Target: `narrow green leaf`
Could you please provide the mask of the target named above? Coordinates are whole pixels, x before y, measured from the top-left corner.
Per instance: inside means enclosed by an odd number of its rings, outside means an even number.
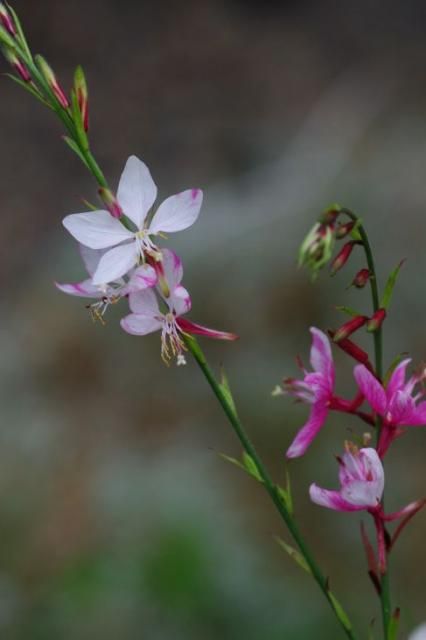
[[[53,110],[52,106],[42,97],[32,85],[24,81],[20,78],[9,73],[3,75],[5,75],[32,95],[44,105],[48,107]]]
[[[89,209],[93,211],[97,211],[99,210],[99,206],[94,205],[87,200],[86,199],[82,199],[83,202],[88,208]]]
[[[235,458],[227,455],[223,453],[219,453],[220,457],[226,461],[232,464],[245,471],[247,470],[245,466],[244,466],[242,462]]]
[[[225,372],[223,368],[221,370],[221,380],[219,385],[223,395],[227,403],[231,409],[236,418],[238,416],[237,411],[234,399],[233,398],[228,379]]]
[[[16,44],[15,42],[6,29],[2,26],[0,26],[0,44],[4,45],[16,53],[17,51]]]
[[[242,457],[244,466],[247,472],[254,478],[263,484],[263,480],[259,472],[257,465],[253,459],[248,453],[244,451]]]
[[[84,128],[82,117],[76,93],[74,90],[71,90],[71,104],[72,114],[77,136],[79,140],[81,147],[85,150],[89,150],[89,144],[87,135]]]
[[[391,299],[398,275],[401,268],[405,260],[402,260],[395,268],[390,274],[386,284],[380,305],[381,308],[388,309],[390,304]]]
[[[32,55],[25,37],[23,29],[20,21],[15,10],[11,7],[9,3],[6,3],[6,6],[13,19],[16,30],[18,35],[18,41],[22,47],[25,53],[31,61],[32,59]]]
[[[277,536],[274,537],[276,541],[301,568],[309,574],[311,574],[311,571],[305,559],[300,552],[284,541],[284,540]]]
[[[399,627],[400,617],[400,610],[396,609],[390,620],[388,631],[388,640],[397,640],[397,636]]]
[[[338,618],[342,624],[348,631],[352,631],[352,626],[350,621],[346,613],[341,605],[334,595],[330,590],[329,592],[329,596],[332,603],[335,611]]]
[[[359,231],[359,228],[362,224],[362,219],[358,218],[352,230],[351,231],[350,235],[354,240],[358,241],[362,241],[362,237]]]
[[[90,171],[91,169],[76,142],[67,136],[63,136],[63,139],[66,143],[76,154]]]
[[[355,309],[348,306],[338,305],[334,308],[339,311],[344,313],[352,317],[356,317],[364,315],[363,314]]]

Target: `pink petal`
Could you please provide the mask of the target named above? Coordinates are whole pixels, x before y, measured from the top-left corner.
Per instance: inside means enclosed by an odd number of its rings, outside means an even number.
[[[155,269],[151,266],[146,264],[136,268],[131,275],[129,281],[125,287],[124,286],[123,294],[131,293],[155,286],[157,282],[157,275]]]
[[[55,286],[61,291],[67,294],[80,297],[94,298],[98,298],[102,297],[102,293],[98,287],[93,285],[91,279],[87,279],[83,281],[78,283],[61,284],[55,282]]]
[[[153,234],[161,232],[176,232],[187,228],[195,222],[199,214],[202,203],[203,197],[202,191],[198,189],[190,189],[168,198],[161,204],[154,216],[149,227],[149,231]]]
[[[357,506],[346,501],[338,491],[327,490],[320,487],[315,484],[311,484],[309,491],[310,497],[313,502],[321,506],[335,510],[348,512],[360,510],[362,507]]]
[[[401,425],[408,426],[419,426],[426,425],[426,402],[424,401],[418,404],[411,413],[405,420]]]
[[[231,341],[238,339],[240,337],[235,334],[227,332],[211,329],[195,323],[184,318],[177,318],[176,321],[181,330],[188,334],[201,335],[214,339],[224,340]]]
[[[171,291],[178,285],[179,285],[183,277],[183,267],[181,259],[172,251],[168,249],[164,249],[161,251],[162,255],[162,261],[164,272],[165,277]]]
[[[390,378],[386,387],[386,394],[389,401],[396,392],[404,387],[405,381],[406,369],[408,365],[411,361],[411,359],[405,359],[399,363],[393,372]]]
[[[354,376],[359,388],[375,412],[383,416],[386,412],[387,402],[385,391],[381,385],[371,372],[363,365],[357,365],[354,369]]]
[[[157,196],[157,188],[146,165],[135,156],[130,156],[127,161],[123,172],[121,176],[117,194],[117,199],[125,214],[140,230],[144,225],[145,219]]]
[[[312,406],[308,420],[305,424],[299,431],[293,441],[286,453],[286,458],[293,458],[302,456],[324,424],[328,413],[327,407],[322,403],[317,403]]]
[[[91,277],[94,274],[101,258],[106,252],[109,249],[91,249],[85,245],[79,244],[79,252],[88,273]]]
[[[115,247],[103,255],[93,276],[92,282],[99,285],[113,282],[130,271],[135,265],[138,258],[138,252],[136,242],[131,242]]]
[[[161,329],[163,322],[157,317],[153,317],[152,315],[130,314],[122,319],[120,323],[123,330],[132,335],[146,335]]]
[[[113,218],[109,212],[102,210],[68,215],[62,220],[65,227],[78,242],[92,249],[101,249],[114,246],[130,238],[133,238],[133,234],[124,227],[117,219]]]
[[[375,482],[371,482],[364,480],[357,480],[348,484],[341,489],[341,496],[346,502],[359,508],[369,508],[377,506],[380,501],[383,490],[379,494],[379,488]]]
[[[132,312],[138,314],[148,315],[161,317],[161,313],[159,309],[157,297],[152,289],[147,289],[129,294],[129,305]]]
[[[315,371],[323,374],[327,381],[331,390],[334,388],[335,376],[334,366],[330,343],[328,337],[323,332],[313,326],[310,330],[313,337],[313,340],[310,355],[310,362],[314,370]]]

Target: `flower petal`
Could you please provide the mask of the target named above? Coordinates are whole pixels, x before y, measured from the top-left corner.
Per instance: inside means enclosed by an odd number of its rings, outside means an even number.
[[[124,275],[132,269],[136,263],[138,256],[138,251],[136,243],[134,241],[115,247],[103,255],[93,276],[92,280],[93,284],[105,284],[116,281],[119,278]]]
[[[132,220],[138,229],[142,229],[147,214],[154,203],[157,196],[157,188],[154,182],[147,166],[135,156],[130,156],[127,161],[123,172],[121,176],[117,193],[117,199],[125,215]]]
[[[123,290],[123,295],[139,291],[151,287],[155,286],[157,282],[157,275],[155,270],[152,266],[145,264],[138,267],[133,271],[127,284]]]
[[[183,267],[182,262],[178,255],[169,249],[164,249],[160,252],[162,253],[162,264],[164,272],[165,277],[170,290],[173,291],[177,285],[179,285],[183,277]]]
[[[68,215],[62,220],[65,227],[78,242],[92,249],[101,249],[114,246],[130,238],[134,235],[121,224],[118,219],[112,217],[110,213],[103,210]]]
[[[188,334],[201,335],[214,339],[226,340],[231,341],[235,340],[240,337],[235,334],[231,333],[217,330],[205,327],[201,325],[195,323],[184,318],[177,318],[176,321],[181,330]]]
[[[404,387],[405,381],[406,369],[408,365],[411,361],[410,357],[400,362],[393,372],[390,378],[386,387],[386,394],[389,401],[396,392]]]
[[[315,327],[311,327],[310,331],[313,337],[313,340],[310,355],[310,362],[314,370],[315,371],[320,373],[324,376],[328,383],[330,390],[334,389],[335,377],[335,373],[330,342],[327,336],[321,331]]]
[[[387,403],[386,394],[382,386],[370,371],[363,365],[357,365],[354,369],[354,376],[359,388],[375,412],[383,416],[386,411]]]
[[[106,252],[109,249],[91,249],[83,244],[79,244],[79,249],[80,255],[87,271],[90,276],[94,274],[101,258]]]
[[[173,289],[170,296],[167,300],[170,309],[174,311],[178,317],[188,312],[191,308],[191,298],[189,293],[183,286],[179,285]]]
[[[160,205],[151,222],[149,228],[149,232],[153,234],[161,232],[176,232],[187,228],[195,222],[199,214],[202,203],[203,197],[202,191],[198,189],[190,189],[168,198]]]
[[[129,294],[129,305],[132,312],[136,314],[151,315],[161,317],[162,315],[159,309],[157,297],[152,289],[147,289]]]
[[[339,511],[356,511],[362,509],[362,507],[356,506],[348,502],[341,496],[340,492],[324,489],[312,483],[309,490],[310,497],[313,502],[321,506]]]
[[[356,480],[341,488],[341,495],[344,500],[352,505],[362,509],[363,508],[375,507],[379,504],[383,490],[379,493],[380,488],[375,482],[371,482],[364,480]]]
[[[161,329],[162,327],[162,321],[151,315],[134,314],[132,313],[122,319],[120,322],[121,327],[128,333],[134,335],[146,335]]]
[[[325,422],[328,412],[327,407],[322,403],[317,403],[312,406],[308,420],[305,424],[299,431],[293,441],[286,453],[286,458],[294,458],[303,455]]]
[[[102,297],[102,293],[98,287],[92,284],[92,280],[90,278],[78,283],[73,283],[63,284],[55,282],[55,286],[61,291],[67,294],[80,297],[94,298],[98,298]]]
[[[419,426],[426,425],[426,402],[424,401],[418,404],[412,411],[409,416],[406,416],[406,418],[403,422],[399,423],[404,426]]]

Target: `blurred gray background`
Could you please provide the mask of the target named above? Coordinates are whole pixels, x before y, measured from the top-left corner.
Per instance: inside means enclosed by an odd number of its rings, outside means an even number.
[[[224,362],[245,424],[279,480],[284,478],[284,451],[307,416],[307,408],[269,394],[284,375],[296,375],[295,355],[308,359],[310,326],[336,327],[343,319],[332,306],[343,303],[369,311],[369,293],[344,290],[362,263],[361,253],[332,281],[325,273],[314,286],[295,266],[298,246],[322,208],[336,201],[358,211],[370,232],[382,281],[401,258],[407,257],[385,329],[385,363],[407,350],[418,363],[426,358],[424,292],[426,220],[426,6],[425,2],[241,1],[190,0],[184,3],[104,0],[35,3],[15,0],[33,50],[46,56],[66,88],[78,63],[83,64],[89,81],[92,149],[114,187],[128,156],[135,153],[149,165],[162,198],[188,187],[203,187],[206,199],[198,224],[168,242],[184,258],[185,284],[193,295],[192,320],[239,333],[241,340],[235,344],[202,343],[215,366]],[[315,586],[273,542],[273,533],[289,539],[262,490],[218,456],[219,451],[238,456],[239,446],[194,363],[167,369],[159,358],[159,335],[139,339],[122,333],[117,324],[126,307],[111,309],[106,327],[92,324],[82,301],[55,291],[53,280],[72,281],[84,276],[75,246],[60,224],[65,214],[85,210],[80,199],[97,197],[94,182],[60,139],[63,130],[50,113],[4,77],[0,83],[2,321],[0,325],[1,408],[0,451],[0,635],[6,639],[65,639],[234,640],[340,638],[340,631]],[[290,465],[298,516],[312,546],[364,639],[372,619],[379,638],[380,616],[359,541],[359,516],[331,513],[309,504],[306,492],[311,481],[331,487],[338,481],[334,455],[348,436],[362,433],[363,426],[334,415],[305,458]],[[403,633],[425,618],[425,514],[420,514],[398,542],[391,567],[395,603],[403,609]],[[414,429],[391,451],[386,461],[388,510],[425,495],[425,429]],[[350,360],[337,353],[339,392],[353,394]]]

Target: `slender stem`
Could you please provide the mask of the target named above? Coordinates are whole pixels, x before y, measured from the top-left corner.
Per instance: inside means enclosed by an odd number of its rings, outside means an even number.
[[[255,463],[266,490],[289,530],[307,564],[314,579],[325,596],[348,638],[356,640],[350,622],[330,591],[327,578],[319,568],[309,548],[304,540],[292,515],[289,511],[275,484],[251,441],[238,417],[232,402],[222,386],[213,373],[196,339],[192,336],[185,336],[185,342],[200,368],[229,420],[229,421],[244,449]]]
[[[340,210],[358,224],[357,229],[360,235],[365,254],[370,275],[369,279],[371,291],[372,302],[374,313],[380,308],[380,302],[376,270],[372,251],[366,231],[360,221],[359,217],[347,208]],[[384,636],[384,640],[388,640],[389,634],[389,628],[392,610],[390,590],[390,581],[387,567],[389,563],[385,557],[387,565],[381,577],[381,589],[380,594]],[[383,376],[383,355],[382,326],[373,332],[375,359],[375,373],[377,378],[382,382]],[[382,424],[379,417],[376,421],[376,442],[378,445],[380,437]],[[384,494],[381,502],[383,510],[384,508]],[[386,548],[384,552],[386,556]]]

